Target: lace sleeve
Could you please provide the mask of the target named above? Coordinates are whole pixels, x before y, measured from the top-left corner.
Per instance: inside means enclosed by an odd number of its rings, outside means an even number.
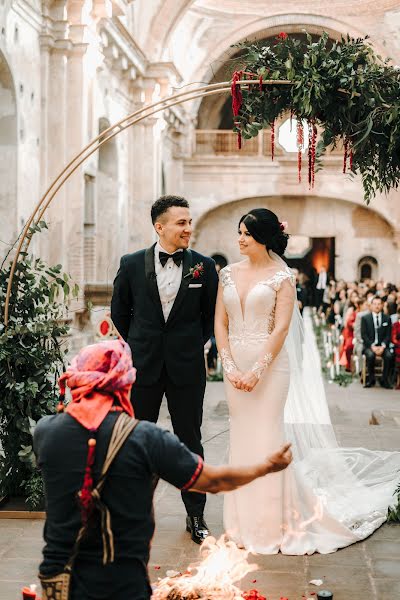
[[[220,284],[217,298],[215,318],[215,335],[223,369],[225,373],[229,374],[238,371],[237,367],[231,355],[228,334],[228,319],[223,300],[223,288],[234,285],[231,275],[231,269],[229,265],[221,270],[219,274]]]
[[[231,270],[230,266],[225,266],[219,273],[219,279],[222,286],[223,287],[225,287],[233,285],[233,282],[231,274]]]
[[[281,288],[283,281],[288,281],[293,288],[296,282],[295,277],[292,272],[288,267],[287,269],[279,271],[267,282],[273,287],[273,289],[278,292]]]
[[[264,345],[263,352],[251,369],[258,379],[260,379],[264,371],[270,365],[281,350],[286,338],[289,328],[295,301],[295,289],[291,274],[285,274],[285,277],[275,274],[272,287],[277,286],[277,290],[275,310],[275,321],[274,328]]]

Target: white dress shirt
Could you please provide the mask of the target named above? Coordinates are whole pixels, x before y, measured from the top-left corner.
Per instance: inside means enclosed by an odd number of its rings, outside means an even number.
[[[375,332],[375,336],[374,345],[378,345],[378,330],[382,323],[382,314],[380,313],[373,313],[374,326]]]
[[[159,252],[166,252],[158,241],[154,248],[155,258],[155,267],[156,279],[161,303],[165,321],[167,321],[169,315],[180,287],[182,278],[183,265],[177,266],[171,257],[163,267],[159,259]]]
[[[327,273],[325,272],[320,272],[319,275],[318,280],[317,287],[316,289],[320,290],[326,288],[327,278]]]

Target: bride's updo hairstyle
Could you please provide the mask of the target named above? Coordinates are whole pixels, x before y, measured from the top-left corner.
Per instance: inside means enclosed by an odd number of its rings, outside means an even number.
[[[250,211],[241,217],[239,224],[244,223],[248,231],[257,242],[266,246],[267,250],[271,250],[280,256],[283,256],[287,246],[289,235],[285,233],[283,224],[279,220],[276,214],[269,210],[264,208],[257,208]]]

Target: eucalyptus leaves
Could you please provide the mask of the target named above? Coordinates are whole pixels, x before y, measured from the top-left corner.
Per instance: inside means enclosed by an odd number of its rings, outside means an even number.
[[[69,295],[77,297],[79,287],[72,285],[68,275],[62,272],[61,265],[50,267],[41,260],[24,254],[18,264],[17,275],[13,283],[10,307],[10,318],[7,328],[0,322],[0,498],[7,495],[24,495],[30,508],[36,508],[43,498],[42,480],[35,468],[32,444],[32,433],[37,421],[44,415],[54,413],[57,402],[57,380],[63,366],[63,354],[62,341],[69,329],[66,323],[65,305]],[[0,306],[4,306],[7,284],[10,273],[10,266],[5,258],[0,269]],[[47,225],[43,222],[35,226],[33,233],[45,229]]]
[[[282,33],[269,45],[243,43],[238,46],[242,51],[232,81],[233,108],[235,125],[234,130],[245,139],[257,136],[261,129],[271,127],[273,132],[276,119],[286,113],[296,117],[298,123],[306,119],[313,137],[317,126],[321,133],[316,149],[316,161],[325,152],[326,148],[341,142],[344,148],[344,172],[361,174],[365,198],[367,204],[377,192],[388,192],[390,188],[398,188],[400,176],[400,71],[376,54],[366,39],[343,39],[339,42],[331,41],[326,32],[316,41],[307,33],[305,42]],[[315,159],[310,150],[309,155],[309,182],[312,187]],[[239,80],[257,81],[257,84],[237,84]],[[300,153],[303,133],[297,131]],[[264,84],[268,81],[285,80],[281,83]],[[315,146],[315,140],[311,139],[311,147]]]

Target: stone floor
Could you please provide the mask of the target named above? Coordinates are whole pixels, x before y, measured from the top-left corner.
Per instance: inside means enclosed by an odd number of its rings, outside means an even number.
[[[241,589],[257,588],[270,600],[279,600],[282,596],[292,600],[301,600],[303,595],[314,598],[318,589],[332,590],[335,600],[400,600],[400,525],[384,525],[370,539],[329,555],[316,555],[309,557],[257,556],[250,562],[257,562],[259,570],[248,575],[240,584]],[[363,446],[380,449],[398,449],[400,445],[400,428],[395,419],[387,418],[382,425],[368,425],[372,410],[389,415],[400,408],[400,392],[383,390],[379,388],[364,390],[358,383],[344,389],[332,384],[326,386],[332,415],[339,441],[345,446]],[[35,581],[42,543],[41,538],[43,522],[31,520],[0,520],[0,600],[20,600],[19,590],[22,586]],[[152,582],[163,576],[168,569],[183,570],[198,557],[198,547],[193,544],[184,529],[184,510],[177,491],[162,482],[158,488],[156,499],[156,533],[153,543],[149,569]],[[227,455],[228,423],[222,383],[210,383],[207,389],[203,432],[206,460],[215,464],[225,461]],[[212,496],[207,501],[207,521],[215,537],[222,533],[222,497]],[[169,418],[163,406],[161,425],[169,428]],[[311,579],[324,579],[320,588],[308,584]]]

